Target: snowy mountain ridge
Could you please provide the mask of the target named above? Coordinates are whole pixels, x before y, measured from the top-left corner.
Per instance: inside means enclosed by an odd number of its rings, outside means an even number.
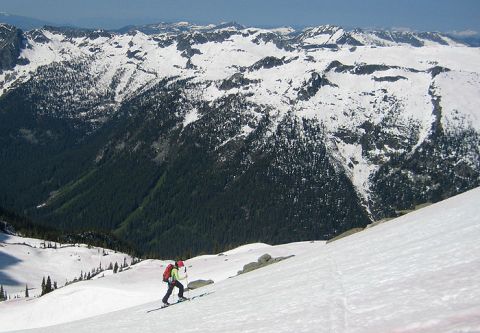
[[[17,66],[13,71],[2,73],[0,79],[3,93],[29,79],[43,79],[39,69],[50,66],[82,66],[84,74],[91,78],[87,90],[79,95],[75,86],[60,92],[55,98],[80,103],[80,99],[96,100],[88,111],[67,116],[84,117],[95,123],[118,108],[122,102],[138,94],[166,78],[186,79],[196,83],[195,90],[200,90],[201,98],[211,102],[225,95],[241,93],[256,104],[267,105],[284,114],[293,111],[300,118],[315,118],[327,127],[331,135],[343,129],[348,122],[353,120],[350,131],[367,121],[380,122],[385,114],[399,108],[402,123],[415,122],[420,128],[420,141],[428,135],[432,120],[429,88],[451,90],[450,80],[460,81],[466,97],[458,98],[459,91],[443,94],[447,98],[468,103],[457,110],[457,105],[447,105],[442,121],[451,123],[447,128],[465,125],[451,120],[458,117],[476,130],[480,130],[480,119],[471,104],[480,91],[478,70],[480,62],[479,49],[466,47],[438,33],[382,32],[346,31],[339,27],[329,25],[307,29],[297,34],[287,49],[279,47],[283,35],[268,30],[249,28],[234,25],[200,27],[180,23],[172,25],[156,25],[157,28],[170,31],[154,35],[147,35],[139,31],[131,31],[125,35],[102,31],[47,28],[26,33],[27,46],[19,56],[29,64]],[[449,70],[432,79],[430,70],[442,65]],[[354,167],[355,178],[364,178],[358,181],[357,188],[361,189],[367,185],[362,171],[356,172]],[[311,96],[301,95],[304,90],[319,90],[325,84],[325,88]],[[343,155],[344,160],[358,160],[358,153]],[[233,79],[232,88],[226,89],[217,85]],[[53,105],[47,104],[45,112],[55,112]],[[337,50],[323,49],[324,45],[335,45]],[[376,101],[392,93],[390,101]],[[365,107],[369,104],[378,104],[377,110]],[[341,155],[351,148],[340,147]],[[356,111],[364,109],[356,116],[352,116]],[[423,47],[411,49],[411,45]],[[186,30],[175,30],[178,26]]]
[[[358,223],[362,225],[425,202],[436,201],[472,188],[480,184],[480,118],[477,111],[480,93],[480,49],[469,47],[439,33],[427,33],[348,30],[329,25],[292,32],[244,27],[236,24],[202,27],[184,23],[170,25],[161,24],[116,32],[47,27],[22,33],[21,43],[2,48],[11,55],[0,67],[0,93],[5,104],[24,101],[30,117],[64,122],[77,132],[76,143],[87,141],[121,120],[143,128],[118,132],[93,148],[96,157],[89,157],[95,168],[118,154],[145,154],[144,158],[158,165],[169,165],[179,145],[190,144],[202,147],[215,165],[229,168],[223,180],[219,180],[219,191],[223,191],[250,172],[262,172],[261,178],[284,185],[283,193],[276,202],[288,201],[292,225],[296,215],[319,204],[313,197],[322,197],[321,207],[332,207],[350,195],[351,211],[342,215],[339,225],[320,232],[327,238]],[[32,126],[21,125],[11,128],[7,140],[30,145],[26,149],[55,143],[62,134],[51,129],[39,130]],[[21,209],[52,209],[63,213],[62,202],[55,206],[55,194],[69,189],[63,177],[58,183],[48,182],[49,189],[42,187],[35,203],[30,198]],[[137,215],[129,211],[111,223],[119,229]],[[238,203],[244,221],[250,217],[251,203]],[[331,201],[326,195],[339,188],[345,192]],[[154,190],[160,175],[156,175],[145,186]],[[90,171],[84,170],[74,176],[80,178]],[[317,223],[305,213],[308,224]],[[149,203],[149,194],[138,193]],[[134,200],[140,212],[139,199]],[[78,200],[73,195],[66,200]],[[268,165],[272,170],[258,166]]]

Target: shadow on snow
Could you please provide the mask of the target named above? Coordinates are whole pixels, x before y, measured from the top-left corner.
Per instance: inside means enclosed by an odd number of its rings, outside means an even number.
[[[9,235],[0,232],[0,284],[5,286],[6,285],[14,286],[19,284],[19,282],[13,279],[7,274],[5,272],[9,266],[12,266],[22,261],[2,251],[4,244],[3,244],[9,237]]]

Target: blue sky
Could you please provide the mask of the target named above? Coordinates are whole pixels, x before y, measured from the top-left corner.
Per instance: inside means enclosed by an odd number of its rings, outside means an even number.
[[[307,0],[131,0],[0,0],[0,11],[14,14],[42,19],[57,24],[72,24],[91,27],[116,28],[130,24],[139,24],[160,22],[187,21],[199,23],[218,23],[224,21],[235,21],[244,25],[261,26],[306,26],[326,24],[333,24],[348,27],[375,28],[408,28],[413,30],[450,32],[455,31],[480,31],[480,0]]]

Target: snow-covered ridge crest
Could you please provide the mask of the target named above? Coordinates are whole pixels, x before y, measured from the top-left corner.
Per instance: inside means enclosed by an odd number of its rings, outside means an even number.
[[[186,76],[192,71],[180,70],[188,65],[185,58],[191,58],[190,69],[198,65],[193,61],[202,56],[201,47],[214,43],[230,48],[230,41],[238,46],[228,55],[231,62],[228,67],[252,65],[253,58],[249,63],[242,63],[239,52],[254,53],[265,57],[282,53],[283,48],[291,53],[305,53],[305,47],[310,54],[315,48],[320,48],[324,45],[353,46],[366,45],[391,46],[408,45],[409,38],[393,40],[390,32],[365,32],[358,30],[350,32],[335,26],[324,26],[306,29],[297,35],[296,31],[286,35],[278,30],[247,28],[234,23],[215,26],[200,27],[184,24],[160,24],[155,27],[161,27],[157,34],[144,34],[141,27],[134,27],[124,33],[81,29],[47,27],[26,33],[27,46],[19,57],[25,60],[7,76],[0,76],[0,81],[3,94],[11,86],[15,86],[29,78],[39,67],[71,59],[76,56],[84,55],[94,57],[93,68],[110,67],[112,72],[129,67],[137,67],[134,71],[126,69],[125,81],[133,80],[137,82],[130,88],[131,92],[152,78],[150,74],[160,77],[179,75]],[[447,37],[440,37],[436,34],[436,39],[431,39],[428,45],[448,45]],[[210,66],[204,70],[209,72],[221,70],[223,66],[213,61]],[[164,57],[169,59],[180,58],[164,66],[160,65]],[[167,30],[180,27],[186,30]],[[273,44],[275,48],[271,48],[268,44]],[[198,71],[191,74],[198,76]],[[415,34],[409,33],[412,38]]]

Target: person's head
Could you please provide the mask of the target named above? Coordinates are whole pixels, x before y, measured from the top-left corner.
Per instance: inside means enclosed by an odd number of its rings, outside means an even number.
[[[184,265],[183,261],[180,260],[176,262],[175,265],[177,268],[184,267]]]

